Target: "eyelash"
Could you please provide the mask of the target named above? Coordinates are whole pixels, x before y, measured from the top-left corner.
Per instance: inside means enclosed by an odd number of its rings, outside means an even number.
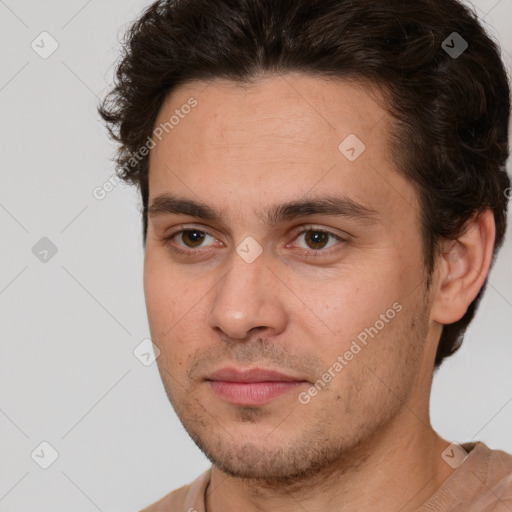
[[[211,234],[203,230],[191,227],[191,228],[184,229],[174,232],[163,240],[165,245],[175,253],[189,256],[198,251],[194,249],[184,250],[174,244],[173,239],[184,232],[195,231],[215,238]],[[348,240],[327,230],[319,229],[309,227],[299,232],[295,235],[293,240],[309,232],[322,233],[327,235],[331,238],[333,238],[342,243],[348,242]],[[325,250],[321,249],[315,250],[302,249],[303,255],[314,258],[329,255],[340,250],[337,243],[337,245]]]

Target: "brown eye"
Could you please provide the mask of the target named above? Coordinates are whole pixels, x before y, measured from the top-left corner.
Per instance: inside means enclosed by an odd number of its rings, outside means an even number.
[[[336,245],[340,245],[340,242],[344,242],[345,240],[339,236],[333,233],[319,229],[306,229],[297,234],[296,239],[303,238],[302,246],[298,245],[307,252],[313,255],[316,253],[319,255],[329,252],[330,248]]]
[[[198,230],[185,230],[180,233],[182,242],[184,243],[184,245],[190,248],[194,248],[200,246],[206,237],[206,233]]]
[[[321,231],[309,231],[305,233],[305,241],[308,246],[313,249],[320,249],[324,248],[327,244],[331,235],[325,232]]]

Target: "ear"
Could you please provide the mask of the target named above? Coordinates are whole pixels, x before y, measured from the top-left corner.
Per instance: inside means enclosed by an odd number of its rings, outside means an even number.
[[[463,234],[456,240],[448,240],[443,243],[442,251],[437,260],[437,276],[431,312],[431,319],[441,324],[450,324],[456,322],[462,318],[470,304],[476,297],[484,283],[489,271],[492,262],[496,230],[495,227],[494,216],[491,210],[487,210],[483,213],[472,217],[466,224]]]

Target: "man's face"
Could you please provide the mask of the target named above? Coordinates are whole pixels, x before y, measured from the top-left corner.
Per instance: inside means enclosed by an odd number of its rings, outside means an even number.
[[[176,90],[162,107],[154,128],[177,116],[150,154],[149,206],[162,194],[204,205],[218,217],[206,217],[186,203],[172,203],[171,212],[156,208],[149,214],[144,273],[144,285],[151,336],[161,352],[158,365],[165,389],[182,423],[196,443],[218,467],[229,474],[253,478],[293,479],[349,457],[358,446],[368,446],[390,426],[406,433],[420,428],[427,406],[435,343],[424,271],[417,199],[411,184],[397,174],[387,145],[391,119],[363,87],[297,74],[266,78],[249,88],[222,81],[189,84]],[[295,381],[261,384],[271,378],[252,375],[250,383],[213,373],[226,368],[242,372],[256,368],[281,372]],[[339,209],[320,209],[315,202],[328,200]],[[312,207],[290,208],[290,203],[312,203]],[[364,152],[352,136],[339,146],[352,133],[366,145]],[[198,102],[193,108],[184,107],[192,97]]]

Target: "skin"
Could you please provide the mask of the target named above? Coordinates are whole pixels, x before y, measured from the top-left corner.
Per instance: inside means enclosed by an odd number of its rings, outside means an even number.
[[[183,214],[149,215],[144,270],[144,288],[152,340],[161,352],[157,362],[167,395],[188,433],[214,464],[206,501],[208,512],[253,511],[412,511],[421,506],[453,471],[440,456],[449,443],[430,427],[429,400],[436,348],[443,324],[457,321],[477,294],[489,270],[495,233],[490,211],[472,219],[458,241],[446,241],[436,263],[431,286],[427,288],[419,220],[419,204],[413,186],[397,172],[387,139],[393,124],[378,91],[356,84],[293,73],[263,77],[249,87],[222,80],[189,83],[175,90],[162,107],[154,126],[164,122],[193,95],[199,104],[150,151],[149,205],[164,192],[204,203],[221,214],[218,222]],[[213,393],[205,377],[225,366],[275,369],[309,382],[263,406],[246,407],[230,404]],[[376,210],[376,216],[366,220],[323,214],[296,217],[269,226],[262,214],[276,205],[290,201],[324,197],[337,192]],[[403,309],[305,405],[298,400],[349,348],[360,332],[371,326],[397,302]],[[367,148],[355,161],[349,161],[337,148],[348,134],[356,134]],[[235,250],[248,235],[256,239],[263,252],[249,264]],[[308,238],[305,229],[328,231],[343,238]],[[202,241],[179,234],[180,228],[208,232]],[[189,252],[175,254],[172,246]]]

